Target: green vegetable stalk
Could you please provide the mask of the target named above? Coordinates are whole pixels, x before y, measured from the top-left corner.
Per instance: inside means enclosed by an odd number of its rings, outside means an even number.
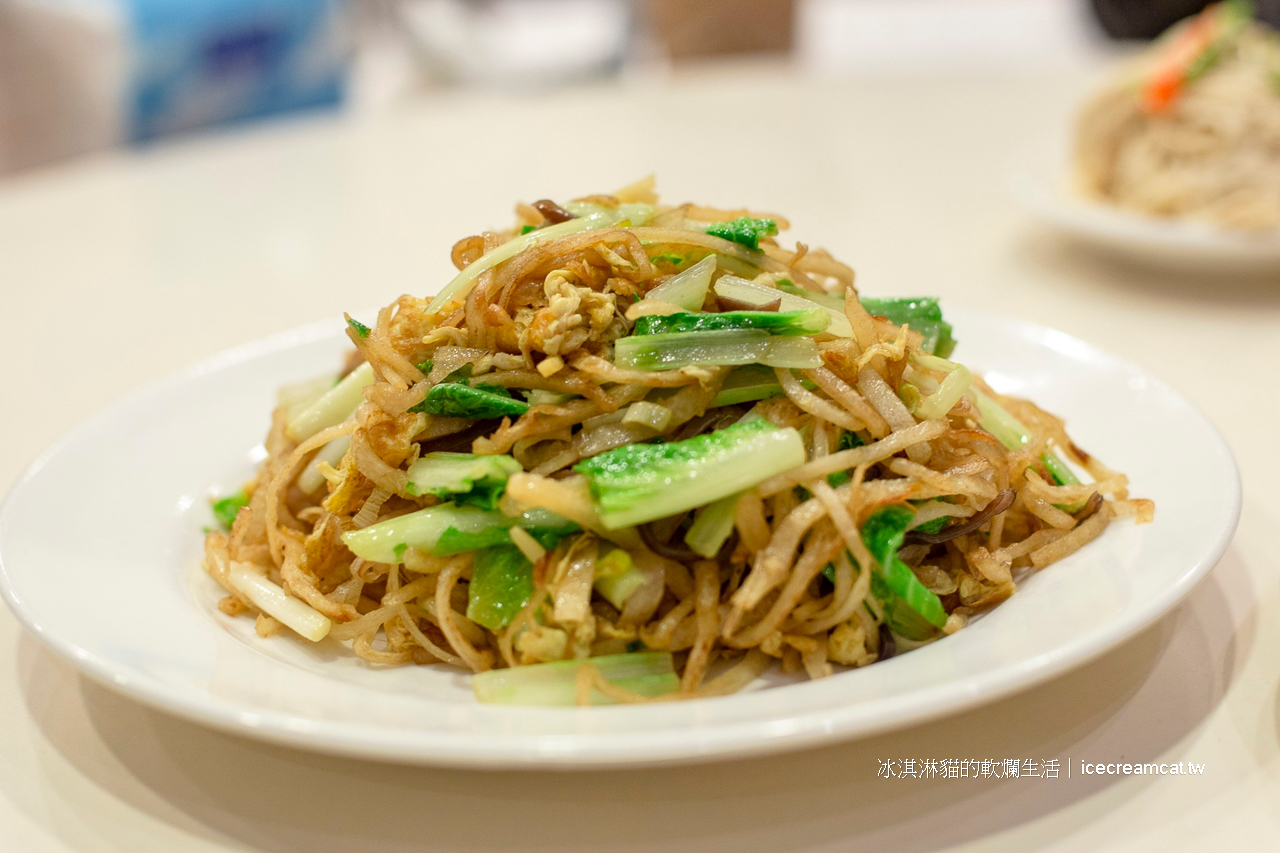
[[[974,388],[971,393],[982,418],[981,427],[1012,451],[1025,446],[1033,441],[1033,436],[1027,428],[995,400],[978,389]],[[1079,479],[1060,457],[1051,451],[1047,451],[1041,455],[1040,459],[1056,485],[1073,485],[1079,483]]]
[[[607,528],[616,529],[646,522],[705,505],[741,491],[804,462],[807,456],[800,433],[791,428],[780,429],[760,418],[679,442],[626,445],[580,462],[574,470],[587,476],[598,514]]]
[[[886,606],[886,614],[897,611],[899,601],[933,627],[940,628],[946,624],[947,615],[938,596],[925,587],[897,554],[916,512],[908,506],[891,505],[878,510],[869,517],[862,527],[861,536],[871,554],[879,562],[873,574],[873,594],[877,587],[876,580],[881,586],[881,600]],[[918,627],[900,616],[890,627],[902,635],[914,639],[920,639]]]
[[[286,428],[288,436],[296,441],[301,442],[327,428],[338,424],[348,419],[360,403],[364,401],[363,389],[374,382],[372,366],[365,361],[348,374],[311,404],[292,416]]]
[[[707,408],[713,408],[732,405],[780,396],[784,393],[773,369],[764,364],[751,364],[738,367],[730,372],[721,386],[720,390]],[[807,378],[800,378],[800,384],[808,390],[815,390],[817,385]]]
[[[698,510],[693,523],[685,535],[684,540],[696,554],[709,559],[716,555],[732,533],[736,508],[741,494],[737,493],[728,496],[705,506]]]
[[[918,525],[911,529],[927,534],[936,534],[949,524],[952,519],[950,516],[942,516]]]
[[[771,287],[731,275],[723,275],[714,283],[713,289],[717,296],[749,305],[762,307],[776,302],[780,311],[797,311],[811,309],[816,305],[829,313],[829,325],[825,330],[827,334],[848,338],[853,336],[852,328],[843,310],[843,302],[834,308],[821,301],[821,295],[806,291],[788,292],[775,287]]]
[[[213,515],[221,528],[225,531],[229,531],[233,525],[240,509],[248,505],[249,499],[245,491],[242,490],[231,495],[216,499],[211,501]]]
[[[717,268],[718,262],[715,253],[705,257],[695,264],[675,275],[646,294],[644,299],[663,301],[677,305],[687,311],[698,311],[703,306],[713,275]],[[688,257],[679,255],[679,260],[668,260],[676,266]],[[656,263],[663,258],[669,259],[676,256],[657,256],[652,260]]]
[[[494,525],[475,531],[467,531],[451,526],[444,529],[431,551],[432,555],[442,557],[477,551],[497,546],[514,546],[507,526]]]
[[[794,336],[819,334],[830,325],[829,313],[819,308],[809,310],[793,311],[738,311],[715,313],[700,313],[680,312],[668,315],[648,315],[637,318],[633,334],[640,335],[651,335],[671,333],[686,333],[733,329],[758,329],[773,335]]]
[[[620,688],[646,696],[658,696],[676,692],[680,686],[680,679],[675,673],[671,654],[664,652],[639,652],[491,670],[473,676],[473,687],[480,702],[519,705],[570,706],[576,703],[578,669],[586,663],[597,668],[604,679]],[[609,704],[610,700],[594,690],[591,698],[592,704]]]
[[[760,400],[782,395],[783,390],[772,368],[762,365],[745,365],[735,369],[729,373],[716,396],[708,406],[713,408]]]
[[[618,366],[640,370],[662,370],[694,365],[739,365],[756,363],[779,367],[811,369],[822,365],[815,342],[811,338],[796,336],[775,336],[759,329],[719,329],[707,331],[636,335],[620,338],[615,343],[614,361]]]
[[[474,551],[488,547],[513,544],[508,526],[495,526],[475,531],[466,531],[450,526],[443,531],[431,552],[436,556],[446,556]],[[544,510],[532,510],[516,524],[511,526],[520,526],[536,541],[548,550],[554,549],[561,539],[580,531],[579,525],[557,518],[549,518],[541,523],[529,516],[552,515]]]
[[[411,407],[410,411],[439,416],[478,419],[488,419],[504,417],[518,417],[528,411],[530,404],[513,398],[503,386],[483,384],[473,387],[457,382],[443,382],[431,388],[421,402]]]
[[[469,619],[491,630],[496,630],[510,623],[534,594],[533,566],[520,550],[513,546],[493,546],[475,552],[471,578],[468,590],[468,604],[466,614]]]
[[[597,561],[593,583],[594,589],[620,611],[624,608],[627,600],[631,595],[647,582],[648,576],[635,565],[628,552],[620,548],[608,548]]]
[[[516,520],[496,511],[488,511],[475,507],[459,507],[447,503],[382,521],[357,530],[344,533],[342,537],[345,544],[357,556],[370,561],[386,563],[399,563],[403,550],[396,552],[398,546],[417,548],[426,551],[433,551],[445,530],[451,527],[474,534],[489,528],[511,526]]]
[[[707,234],[734,242],[753,250],[759,250],[759,242],[762,237],[776,235],[778,231],[776,221],[771,219],[761,219],[743,216],[731,221],[715,223],[708,226],[706,230]]]
[[[936,634],[936,627],[912,608],[888,586],[881,576],[873,574],[871,580],[871,593],[880,604],[885,624],[896,634],[911,640],[919,641],[928,640]]]
[[[506,527],[519,526],[528,529],[535,539],[542,535],[550,536],[556,531],[566,530],[570,522],[546,510],[535,508],[515,517],[473,506],[456,506],[450,502],[382,521],[364,528],[343,533],[342,540],[356,556],[373,562],[399,563],[404,550],[410,547],[439,554],[438,547],[448,531],[454,528],[454,537],[464,534],[484,535],[485,539],[469,539],[461,543],[455,538],[445,543],[453,543],[448,553],[457,553],[493,544],[510,542]],[[502,529],[502,536],[489,532],[493,528]]]
[[[777,289],[792,296],[797,296],[816,303],[830,310],[843,313],[845,305],[845,298],[840,295],[815,292],[796,285],[790,279],[782,279],[777,281]]]
[[[936,298],[928,297],[885,299],[861,298],[861,302],[870,314],[883,316],[897,325],[909,325],[911,329],[921,333],[924,338],[922,350],[946,359],[953,352],[956,343],[952,335],[952,326],[943,320],[941,309]]]
[[[465,453],[433,452],[420,457],[408,469],[406,490],[413,495],[431,495],[452,500],[459,505],[474,505],[486,509],[494,509],[505,488],[509,476],[522,470],[521,465],[508,455],[493,455],[481,456]]]

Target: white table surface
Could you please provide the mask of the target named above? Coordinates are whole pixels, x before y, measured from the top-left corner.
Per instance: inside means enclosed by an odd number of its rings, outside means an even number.
[[[956,717],[869,740],[772,758],[674,769],[553,775],[416,769],[319,756],[216,733],[138,705],[80,677],[0,613],[0,849],[20,851],[143,851],[730,850],[1271,850],[1280,836],[1279,601],[1276,345],[1280,342],[1280,274],[1242,279],[1132,269],[1039,230],[1005,200],[1004,177],[1019,144],[1058,119],[1087,80],[1078,73],[808,81],[767,69],[725,71],[520,99],[448,97],[360,121],[315,118],[48,169],[0,185],[0,491],[64,430],[128,390],[223,349],[282,329],[439,286],[454,239],[507,219],[512,201],[607,190],[655,170],[668,197],[778,210],[793,218],[794,234],[854,264],[864,293],[928,293],[1056,326],[1148,368],[1182,390],[1218,423],[1241,461],[1246,499],[1238,535],[1219,565],[1176,612],[1099,661],[1028,692]],[[880,760],[912,757],[1072,760],[1072,779],[877,779]],[[1079,761],[1197,762],[1207,766],[1202,776],[1080,777]]]

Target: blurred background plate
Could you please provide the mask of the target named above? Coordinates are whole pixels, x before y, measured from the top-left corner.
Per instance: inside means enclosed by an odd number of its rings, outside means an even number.
[[[1066,417],[1073,436],[1085,449],[1131,475],[1133,493],[1156,501],[1155,522],[1144,526],[1120,522],[1081,551],[1025,581],[1014,597],[953,637],[873,666],[816,681],[753,689],[725,698],[629,707],[527,708],[476,704],[465,673],[438,667],[369,668],[333,640],[315,644],[255,636],[252,620],[225,618],[215,607],[221,591],[198,569],[210,495],[238,485],[250,470],[279,385],[299,380],[337,362],[348,345],[338,323],[307,328],[225,354],[126,398],[75,430],[36,463],[0,508],[0,586],[9,605],[34,636],[86,674],[141,701],[215,727],[315,750],[416,763],[475,767],[576,768],[686,762],[779,751],[898,728],[992,701],[1080,665],[1137,633],[1175,605],[1222,555],[1241,511],[1239,479],[1231,453],[1212,425],[1174,390],[1140,370],[1065,334],[980,312],[949,307],[963,358],[1000,392],[1025,396]]]
[[[1070,127],[1065,126],[1024,151],[1009,179],[1011,195],[1025,211],[1049,227],[1060,230],[1077,239],[1133,261],[1170,269],[1237,272],[1280,271],[1280,231],[1256,234],[1229,231],[1204,222],[1156,218],[1092,200],[1077,192],[1072,186],[1068,148],[1071,138]]]

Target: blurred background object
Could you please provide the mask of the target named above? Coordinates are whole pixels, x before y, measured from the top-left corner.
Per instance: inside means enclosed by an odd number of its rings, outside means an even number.
[[[811,69],[828,74],[899,72],[913,73],[974,70],[1024,71],[1034,69],[1080,67],[1096,60],[1105,40],[1095,24],[1085,2],[1070,0],[806,0],[799,8],[797,48],[801,60]]]
[[[625,74],[664,75],[687,64],[722,60],[757,61],[822,75],[1085,68],[1116,51],[1106,38],[1148,38],[1206,4],[1197,0],[592,0],[0,0],[0,174],[91,151],[305,109],[342,107],[359,112],[384,109],[454,87],[483,87],[525,92]],[[1260,14],[1280,19],[1280,0],[1257,0]]]
[[[128,51],[121,36],[120,8],[107,4],[40,2],[36,0],[0,0],[0,173],[101,148],[125,139],[125,117],[120,103]]]
[[[1101,26],[1110,37],[1121,39],[1153,39],[1173,24],[1200,11],[1209,5],[1209,0],[1091,0],[1091,4]],[[1269,23],[1274,27],[1280,28],[1280,0],[1253,0],[1257,17]]]
[[[345,56],[341,8],[334,0],[131,0],[131,70],[128,93],[131,104],[129,133],[135,141],[175,132],[294,110],[337,105],[341,99]]]
[[[335,0],[0,0],[0,173],[123,142],[140,142],[169,134],[307,108],[336,106],[342,98],[347,53],[341,4]]]
[[[388,4],[408,38],[425,71],[442,83],[491,85],[524,88],[563,84],[617,72],[622,66],[633,30],[633,2],[624,0],[407,0]]]
[[[793,47],[796,0],[697,0],[647,0],[645,10],[654,34],[668,57],[675,61],[744,53],[787,53]]]

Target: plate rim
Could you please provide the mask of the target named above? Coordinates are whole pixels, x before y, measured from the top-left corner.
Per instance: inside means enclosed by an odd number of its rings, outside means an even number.
[[[839,708],[787,717],[786,732],[760,733],[761,719],[734,721],[672,739],[669,731],[541,736],[531,734],[483,735],[414,730],[410,750],[403,739],[393,743],[382,726],[321,720],[262,708],[207,693],[198,698],[122,670],[101,654],[51,633],[18,595],[0,547],[0,594],[19,623],[49,650],[98,683],[150,707],[228,733],[315,752],[405,764],[477,769],[584,770],[688,764],[801,750],[826,741],[845,741],[898,730],[967,711],[1034,687],[1084,665],[1141,633],[1177,606],[1220,560],[1234,537],[1242,509],[1242,483],[1238,464],[1227,440],[1204,412],[1168,383],[1147,370],[1086,341],[1041,324],[961,303],[953,308],[1001,323],[1013,333],[1042,342],[1045,334],[1117,369],[1142,377],[1186,406],[1212,435],[1226,461],[1224,485],[1230,486],[1230,501],[1222,528],[1173,582],[1154,595],[1056,648],[969,679],[958,696],[957,685],[948,682],[877,700],[886,710],[877,721],[865,722]],[[238,345],[127,392],[66,432],[30,464],[0,503],[0,530],[24,490],[53,458],[122,410],[214,371],[338,334],[344,324],[325,319]],[[560,748],[537,747],[538,738],[552,738]],[[934,693],[946,695],[946,702],[928,702]],[[562,748],[565,737],[574,739],[573,748]],[[732,701],[727,697],[715,697],[703,702]]]

